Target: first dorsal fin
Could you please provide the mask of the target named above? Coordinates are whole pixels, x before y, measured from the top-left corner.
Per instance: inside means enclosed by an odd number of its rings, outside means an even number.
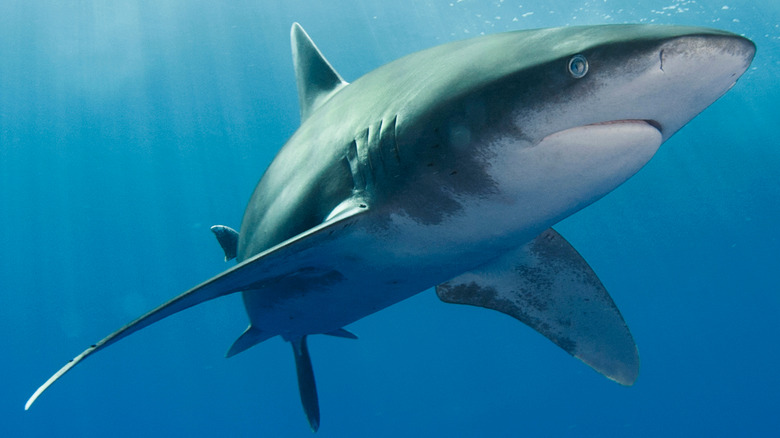
[[[291,40],[294,66],[298,90],[301,118],[301,122],[305,121],[314,110],[320,106],[334,94],[348,84],[333,68],[319,50],[305,31],[298,23],[294,23],[291,30]]]

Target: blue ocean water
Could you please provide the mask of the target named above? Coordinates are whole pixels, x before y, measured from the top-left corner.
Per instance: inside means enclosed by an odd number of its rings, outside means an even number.
[[[705,2],[668,0],[512,1],[269,1],[137,0],[64,2],[7,0],[0,4],[0,319],[3,389],[0,399],[0,436],[20,436],[311,436],[298,397],[290,346],[275,338],[226,361],[223,354],[248,323],[239,296],[230,296],[189,310],[149,327],[84,362],[51,388],[27,413],[22,406],[31,393],[69,358],[142,313],[228,267],[208,227],[216,222],[237,227],[252,189],[279,147],[296,128],[299,118],[289,45],[289,25],[298,20],[347,81],[408,53],[452,40],[515,29],[605,23],[669,23],[712,26],[748,36],[759,46],[755,61],[738,85],[665,144],[647,167],[616,191],[555,227],[587,258],[617,302],[639,346],[642,367],[637,384],[627,389],[607,380],[515,320],[488,310],[443,304],[430,290],[349,326],[360,338],[359,342],[321,336],[309,340],[320,396],[323,423],[317,436],[771,436],[780,432],[779,324],[780,304],[780,246],[775,229],[780,216],[780,158],[776,130],[780,117],[777,72],[780,67],[780,3],[770,0]]]

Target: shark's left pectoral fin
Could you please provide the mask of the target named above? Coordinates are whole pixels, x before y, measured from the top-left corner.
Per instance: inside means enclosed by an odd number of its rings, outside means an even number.
[[[210,300],[242,290],[235,287],[234,278],[227,274],[234,271],[230,270],[199,285],[163,304],[107,336],[72,359],[52,376],[41,386],[34,393],[25,404],[26,411],[40,395],[53,383],[87,357],[148,326],[169,316],[191,307]]]
[[[209,300],[230,294],[247,290],[260,289],[281,276],[288,275],[307,268],[309,264],[318,260],[316,253],[312,255],[312,249],[337,239],[343,232],[356,224],[363,213],[370,210],[365,202],[351,202],[349,208],[344,208],[324,222],[310,229],[250,258],[161,305],[109,335],[97,343],[91,346],[66,364],[37,389],[25,405],[25,411],[52,384],[81,361],[98,351],[156,322],[181,311]],[[248,329],[249,334],[234,348],[247,347],[268,338],[270,334],[259,334]]]
[[[532,242],[481,267],[436,287],[437,296],[445,302],[474,305],[500,311],[520,320],[548,338],[565,350],[607,377],[624,385],[632,385],[637,378],[639,369],[639,357],[633,338],[617,307],[592,269],[573,247],[554,230],[548,229]]]

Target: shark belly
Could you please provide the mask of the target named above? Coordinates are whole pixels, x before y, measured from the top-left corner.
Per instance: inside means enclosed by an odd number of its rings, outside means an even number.
[[[287,274],[259,289],[247,290],[242,293],[245,306],[252,326],[268,334],[279,335],[288,340],[311,334],[329,333],[412,296],[457,275],[478,261],[455,253],[447,254],[440,252],[435,256],[421,254],[414,257],[405,257],[396,250],[393,240],[399,230],[387,231],[382,237],[372,236],[368,231],[375,225],[369,225],[318,249],[316,259],[304,262],[304,268]]]
[[[259,289],[243,291],[243,298],[252,326],[268,334],[278,334],[289,340],[310,334],[329,333],[432,287],[436,286],[529,242],[550,226],[602,197],[636,173],[653,155],[661,143],[661,132],[644,121],[632,120],[574,128],[557,133],[535,145],[524,144],[521,139],[511,138],[493,142],[494,156],[502,158],[483,162],[493,189],[443,193],[459,206],[435,221],[429,219],[440,212],[421,212],[419,208],[408,207],[403,198],[378,206],[364,225],[321,247],[295,271],[282,276]],[[415,180],[421,191],[430,192],[435,189],[425,184],[442,185],[441,180]],[[598,172],[591,174],[578,171],[588,161]],[[439,204],[431,201],[432,209]]]

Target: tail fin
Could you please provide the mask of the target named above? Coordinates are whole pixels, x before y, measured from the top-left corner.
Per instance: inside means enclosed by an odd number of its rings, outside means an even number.
[[[317,431],[319,426],[320,418],[318,399],[315,380],[306,340],[308,336],[304,336],[297,340],[292,341],[292,345],[295,358],[300,397],[308,421],[313,432]]]

